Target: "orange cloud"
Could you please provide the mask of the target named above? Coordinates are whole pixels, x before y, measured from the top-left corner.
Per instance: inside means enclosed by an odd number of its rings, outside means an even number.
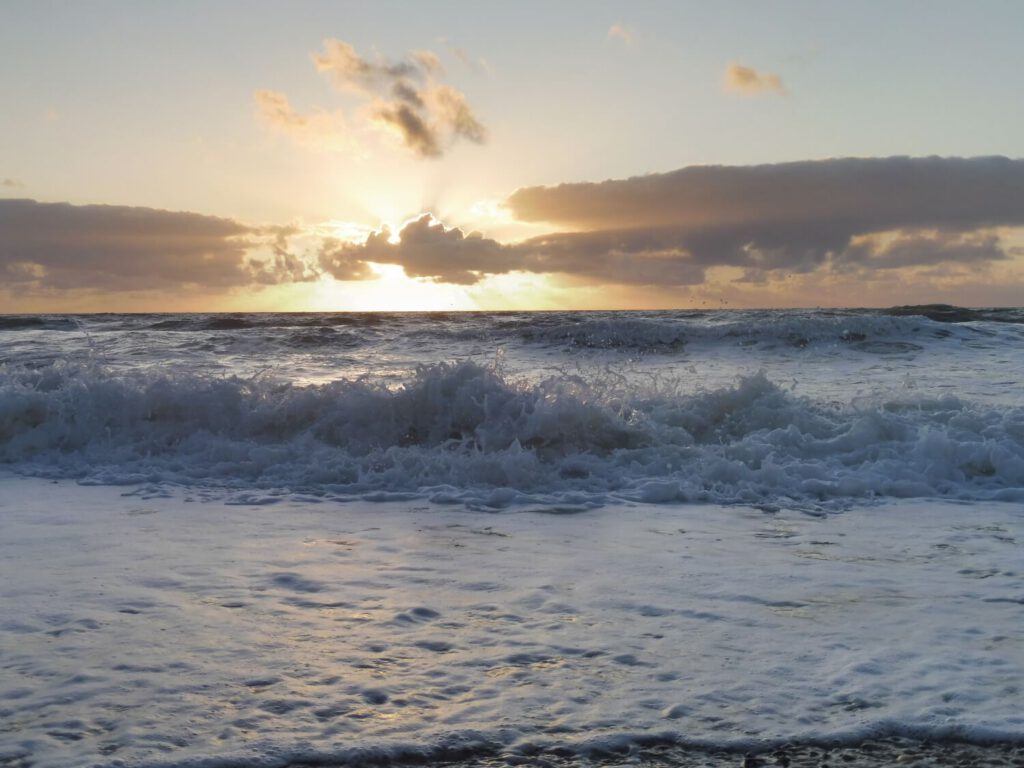
[[[308,114],[301,114],[294,110],[285,94],[268,90],[259,90],[254,93],[258,116],[261,120],[275,130],[289,137],[300,144],[316,148],[336,150],[347,150],[353,148],[354,143],[348,131],[344,116],[339,112],[330,113],[319,111]]]
[[[371,97],[373,101],[369,109],[364,111],[372,125],[383,129],[398,138],[405,147],[420,157],[435,158],[442,156],[449,146],[461,138],[479,144],[486,140],[487,132],[468,104],[464,93],[450,85],[440,82],[444,69],[439,57],[431,51],[419,50],[398,61],[388,61],[379,57],[373,60],[360,56],[351,44],[335,39],[324,41],[324,50],[312,57],[317,70],[328,76],[339,89]]]
[[[774,73],[760,72],[755,69],[732,62],[727,68],[724,75],[724,85],[727,90],[748,95],[772,92],[782,94],[787,92],[780,76]]]

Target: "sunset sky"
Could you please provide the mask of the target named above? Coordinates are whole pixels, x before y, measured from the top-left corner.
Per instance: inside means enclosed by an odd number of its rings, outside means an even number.
[[[68,2],[1,0],[0,16],[0,312],[880,306],[938,302],[975,306],[1024,305],[1024,2],[630,2],[626,3]]]

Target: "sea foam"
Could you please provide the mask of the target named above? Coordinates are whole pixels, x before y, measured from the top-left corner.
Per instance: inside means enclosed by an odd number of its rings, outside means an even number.
[[[384,492],[497,505],[519,502],[699,501],[840,506],[850,501],[886,497],[940,497],[977,500],[1024,500],[1024,408],[981,406],[957,397],[904,396],[881,401],[825,404],[795,395],[760,374],[740,378],[730,387],[685,394],[664,381],[624,385],[616,376],[553,375],[537,383],[519,380],[494,366],[457,362],[423,366],[399,385],[363,377],[307,387],[260,377],[249,379],[140,371],[115,374],[98,364],[67,364],[0,370],[0,459],[21,472],[104,483],[173,483],[230,489],[257,488],[369,498]]]

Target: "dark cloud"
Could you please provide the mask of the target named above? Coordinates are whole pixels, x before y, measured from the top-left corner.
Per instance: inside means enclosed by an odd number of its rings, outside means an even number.
[[[506,246],[475,233],[465,234],[458,228],[448,228],[433,219],[432,215],[427,214],[409,222],[400,230],[398,242],[391,242],[391,231],[386,227],[370,235],[363,244],[345,243],[321,253],[320,267],[339,279],[357,279],[353,275],[369,275],[366,269],[366,262],[401,265],[409,276],[430,278],[439,281],[464,284],[473,284],[487,274],[505,273],[517,268],[521,258],[515,246]]]
[[[386,88],[396,79],[420,76],[424,74],[426,69],[420,60],[416,59],[391,63],[381,60],[372,62],[360,56],[351,44],[335,39],[324,40],[324,52],[312,54],[312,58],[318,71],[328,74],[339,88],[360,92],[373,93]]]
[[[391,93],[396,99],[407,103],[417,108],[424,108],[424,103],[418,91],[407,82],[400,79],[392,85]]]
[[[18,179],[12,178],[2,178],[0,181],[0,187],[11,188],[20,188],[24,186],[23,182]]]
[[[323,51],[312,55],[317,70],[330,77],[338,88],[374,99],[367,113],[372,123],[387,130],[398,137],[402,144],[420,157],[437,159],[457,140],[462,138],[477,144],[486,141],[486,130],[473,113],[461,91],[440,81],[445,72],[438,55],[430,51],[414,51],[405,59],[389,61],[379,57],[373,60],[361,57],[350,44],[334,39],[325,41]],[[289,131],[305,130],[304,116],[292,112],[283,94],[274,94],[277,103],[261,104],[264,119],[277,124],[285,124]],[[272,92],[260,91],[256,95],[265,94]]]
[[[606,282],[629,284],[694,284],[702,281],[705,267],[678,253],[670,238],[667,242],[659,233],[646,232],[600,233],[576,233],[547,235],[512,244],[503,244],[474,232],[467,234],[458,228],[447,228],[427,213],[403,226],[394,242],[386,227],[368,237],[364,243],[334,243],[321,254],[320,267],[340,280],[355,280],[374,276],[367,266],[369,262],[402,266],[407,275],[458,284],[473,284],[489,275],[518,271],[571,274]]]
[[[696,285],[705,281],[709,268],[732,267],[741,271],[744,280],[757,281],[776,275],[826,271],[850,273],[952,265],[985,265],[1010,258],[996,228],[1024,226],[1024,162],[1002,158],[942,159],[844,159],[745,167],[696,167],[624,180],[519,189],[507,200],[507,208],[520,221],[549,223],[561,230],[510,245],[449,229],[425,216],[405,226],[393,244],[387,231],[373,235],[363,244],[341,246],[323,266],[329,273],[347,273],[353,263],[377,262],[402,265],[410,275],[467,284],[489,275],[515,271],[568,274],[602,282],[641,285]]]
[[[139,207],[45,203],[21,199],[0,201],[0,283],[32,289],[71,290],[165,290],[195,286],[218,290],[256,283],[273,283],[315,278],[319,275],[286,250],[286,239],[293,231],[286,228],[254,228],[233,220],[184,212],[175,212]],[[268,258],[253,257],[252,250],[261,248],[270,254]]]
[[[374,121],[393,130],[402,140],[405,145],[423,157],[438,157],[442,154],[437,134],[421,117],[415,108],[407,103],[396,103],[379,104],[372,112]]]
[[[703,282],[707,266],[681,249],[674,234],[662,231],[624,230],[615,232],[587,233],[558,233],[537,237],[515,244],[513,248],[522,258],[517,268],[524,271],[558,273],[584,277],[601,282],[637,285],[691,285]]]
[[[830,263],[837,268],[856,263],[877,269],[956,260],[991,261],[1003,258],[1002,244],[992,228],[1024,226],[1024,161],[1001,158],[893,158],[877,159],[841,159],[743,167],[705,166],[621,180],[519,189],[505,203],[517,220],[548,223],[573,232],[552,237],[562,250],[598,253],[631,252],[641,258],[653,248],[662,258],[674,251],[678,259],[696,266],[735,266],[758,271],[810,272]],[[883,233],[904,233],[894,240],[862,238]]]
[[[1010,253],[1003,249],[1000,238],[992,233],[973,234],[935,232],[909,234],[890,240],[881,242],[870,240],[852,245],[836,257],[834,266],[839,270],[858,269],[882,270],[950,263],[967,266],[1010,259]]]
[[[750,166],[693,166],[670,172],[595,183],[577,183],[519,189],[505,203],[516,219],[585,230],[677,226],[692,230],[736,227],[805,226],[862,231],[876,231],[906,227],[960,228],[1024,223],[1024,161],[997,157],[964,158],[849,158]]]

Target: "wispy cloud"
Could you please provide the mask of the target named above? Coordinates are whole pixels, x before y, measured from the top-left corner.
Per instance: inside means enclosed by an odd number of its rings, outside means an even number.
[[[299,144],[321,149],[348,150],[353,148],[354,142],[348,130],[344,115],[339,111],[332,112],[316,111],[305,114],[294,111],[285,94],[268,90],[259,90],[253,93],[259,118],[273,129],[288,136]]]
[[[608,39],[619,39],[628,46],[634,45],[637,39],[637,33],[634,27],[618,23],[610,25],[607,34]]]
[[[492,74],[492,67],[485,57],[473,57],[464,49],[456,45],[446,38],[441,38],[439,40],[464,67],[476,73],[488,74]]]
[[[399,143],[421,158],[440,158],[458,139],[480,144],[486,140],[487,132],[470,107],[463,92],[442,81],[445,70],[439,57],[433,51],[417,50],[398,60],[362,57],[348,42],[331,39],[324,41],[323,51],[312,54],[313,65],[340,90],[359,95],[369,100],[359,113],[371,127],[379,128],[396,137]],[[344,126],[343,116],[338,112],[299,113],[292,109],[285,94],[262,90],[255,93],[262,119],[301,142],[309,144],[325,135],[338,134],[335,124]]]
[[[395,82],[407,78],[421,78],[427,71],[420,60],[412,57],[395,62],[388,62],[384,60],[370,61],[359,55],[351,44],[335,39],[324,40],[322,52],[310,54],[317,71],[329,76],[338,88],[359,93],[372,94],[387,90]]]
[[[9,188],[23,188],[24,184],[21,180],[13,178],[0,178],[0,187]]]
[[[786,89],[782,80],[778,74],[767,72],[761,72],[753,68],[736,63],[732,63],[726,68],[723,79],[724,87],[729,91],[749,95],[768,93],[785,94]]]

